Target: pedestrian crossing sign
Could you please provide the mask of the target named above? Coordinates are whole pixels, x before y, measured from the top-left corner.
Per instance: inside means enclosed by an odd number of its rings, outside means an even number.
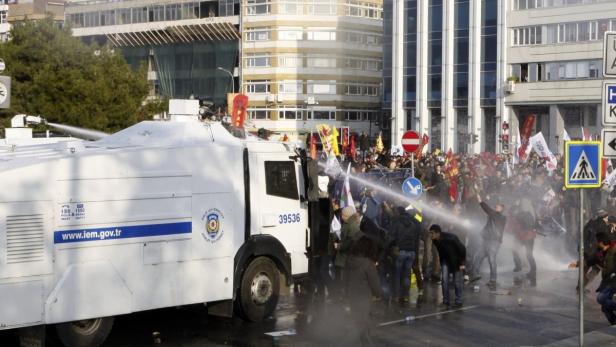
[[[601,186],[601,142],[597,141],[592,142],[584,141],[568,141],[565,145],[565,184],[566,188],[596,188]]]

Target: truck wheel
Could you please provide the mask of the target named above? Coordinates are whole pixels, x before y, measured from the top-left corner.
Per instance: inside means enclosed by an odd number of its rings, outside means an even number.
[[[69,347],[98,347],[105,341],[111,330],[113,323],[113,317],[105,317],[71,322],[59,324],[56,325],[56,330],[58,337],[64,346]]]
[[[262,321],[273,313],[276,307],[278,301],[280,289],[280,273],[273,261],[266,257],[258,257],[252,261],[244,273],[242,277],[240,289],[240,304],[241,314],[248,320],[254,322],[258,322]]]

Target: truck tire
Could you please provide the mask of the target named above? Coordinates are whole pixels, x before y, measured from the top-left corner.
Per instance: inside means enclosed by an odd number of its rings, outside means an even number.
[[[98,347],[105,341],[111,330],[113,323],[113,317],[105,317],[64,323],[56,325],[56,330],[58,337],[64,346],[69,347]]]
[[[280,273],[277,267],[273,261],[266,257],[258,257],[251,261],[244,273],[241,280],[239,303],[241,314],[245,319],[254,322],[260,322],[272,315],[276,307],[279,298],[280,288]]]

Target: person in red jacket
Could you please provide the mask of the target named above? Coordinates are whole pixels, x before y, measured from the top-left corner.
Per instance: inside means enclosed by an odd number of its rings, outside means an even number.
[[[534,247],[534,241],[537,234],[535,230],[535,220],[533,215],[528,211],[526,211],[518,207],[513,207],[508,219],[507,220],[506,229],[513,235],[517,243],[517,245],[513,247],[513,255],[515,267],[513,271],[517,272],[521,271],[522,267],[520,256],[520,247],[515,247],[519,245],[524,249],[530,270],[526,277],[532,281],[536,281],[536,264],[533,253]]]

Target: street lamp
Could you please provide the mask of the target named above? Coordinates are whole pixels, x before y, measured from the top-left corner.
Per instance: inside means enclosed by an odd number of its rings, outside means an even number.
[[[231,77],[232,85],[232,93],[236,92],[235,91],[234,84],[234,77],[232,73],[228,70],[221,67],[217,67],[217,69],[226,73]]]

